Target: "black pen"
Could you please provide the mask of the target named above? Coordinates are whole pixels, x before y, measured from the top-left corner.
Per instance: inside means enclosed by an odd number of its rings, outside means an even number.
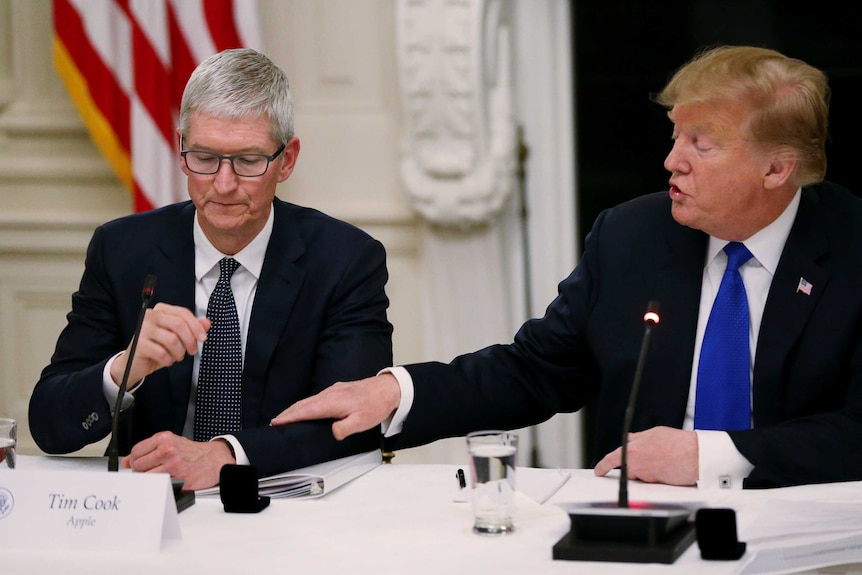
[[[456,473],[456,476],[458,480],[459,486],[462,490],[466,487],[466,483],[465,476],[463,469],[459,468]]]

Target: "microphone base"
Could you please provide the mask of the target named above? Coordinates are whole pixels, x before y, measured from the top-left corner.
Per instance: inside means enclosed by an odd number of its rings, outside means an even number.
[[[179,513],[195,504],[195,492],[191,491],[183,490],[184,481],[181,479],[172,478],[172,489],[178,514]]]
[[[553,546],[553,559],[566,560],[648,563],[673,563],[696,539],[695,524],[689,520],[691,511],[683,506],[632,502],[628,508],[620,508],[616,502],[571,506],[568,510],[572,526],[570,531]]]

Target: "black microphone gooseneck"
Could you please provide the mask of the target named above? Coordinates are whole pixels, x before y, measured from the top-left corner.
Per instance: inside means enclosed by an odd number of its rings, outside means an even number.
[[[645,330],[623,422],[620,465],[619,494],[618,500],[571,505],[568,511],[571,523],[571,530],[553,546],[553,559],[649,563],[674,563],[697,538],[695,523],[689,520],[691,509],[684,505],[668,503],[655,503],[640,501],[628,502],[627,444],[634,410],[653,327],[660,322],[658,301],[650,301],[644,317]]]
[[[639,356],[637,362],[631,390],[624,417],[621,444],[621,457],[618,508],[628,508],[629,504],[627,487],[628,483],[627,474],[627,450],[628,438],[635,405],[649,344],[652,328],[659,323],[660,319],[658,312],[660,306],[659,302],[650,301],[644,316],[645,329]]]
[[[132,364],[146,311],[153,294],[157,276],[147,274],[142,292],[142,304],[130,348],[126,366],[119,390],[112,419],[112,433],[108,449],[108,470],[114,472],[118,471],[119,467],[118,440],[118,429],[121,406],[127,387]]]

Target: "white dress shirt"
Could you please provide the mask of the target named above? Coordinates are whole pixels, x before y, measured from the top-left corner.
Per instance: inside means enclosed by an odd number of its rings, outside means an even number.
[[[801,191],[797,190],[796,194],[782,214],[770,224],[743,242],[753,257],[739,269],[746,291],[750,315],[749,336],[751,359],[750,376],[751,380],[761,322],[770,286],[799,207]],[[742,481],[754,467],[738,452],[727,432],[698,430],[699,487],[714,488],[742,487]],[[707,252],[703,278],[689,395],[683,429],[692,430],[693,426],[699,356],[708,318],[726,267],[727,257],[723,250],[728,241],[710,237]]]
[[[802,190],[797,190],[795,196],[781,215],[769,225],[743,242],[753,256],[740,270],[748,299],[750,318],[750,340],[751,357],[754,358],[760,326],[770,286],[781,255],[798,210]],[[697,485],[701,488],[741,488],[743,480],[754,468],[747,459],[738,452],[728,434],[722,431],[703,431],[697,430],[699,478]],[[723,248],[729,242],[710,236],[704,268],[690,389],[683,429],[693,430],[695,393],[700,351],[706,325],[727,261]],[[394,374],[401,388],[401,402],[394,414],[381,425],[385,438],[401,433],[403,423],[412,407],[414,394],[412,378],[405,368],[398,366],[381,370]],[[750,367],[753,373],[753,360]]]
[[[241,263],[231,278],[231,287],[235,300],[241,333],[242,354],[244,359],[250,318],[257,286],[274,222],[274,212],[271,208],[267,222],[259,234],[244,248],[232,256],[228,256],[218,251],[205,236],[196,216],[194,220],[193,235],[195,250],[195,316],[205,317],[210,295],[214,289],[220,275],[219,262],[223,257],[231,257]],[[185,423],[182,435],[192,439],[198,374],[203,343],[198,343],[198,351],[194,357],[190,399]],[[110,377],[110,369],[116,355],[107,364],[103,372],[103,389],[110,406],[114,406],[119,392],[118,387]],[[238,440],[232,434],[212,438],[226,440],[232,445],[237,464],[249,464],[248,457]],[[145,379],[124,397],[121,409],[125,410],[133,404],[135,392],[143,386]]]

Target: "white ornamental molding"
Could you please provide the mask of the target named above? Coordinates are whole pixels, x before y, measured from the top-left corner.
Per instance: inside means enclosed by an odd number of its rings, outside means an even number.
[[[400,88],[404,113],[401,172],[411,206],[423,217],[433,224],[466,228],[490,222],[503,207],[516,186],[517,132],[513,109],[514,93],[511,81],[512,55],[509,0],[397,0],[397,44]]]

